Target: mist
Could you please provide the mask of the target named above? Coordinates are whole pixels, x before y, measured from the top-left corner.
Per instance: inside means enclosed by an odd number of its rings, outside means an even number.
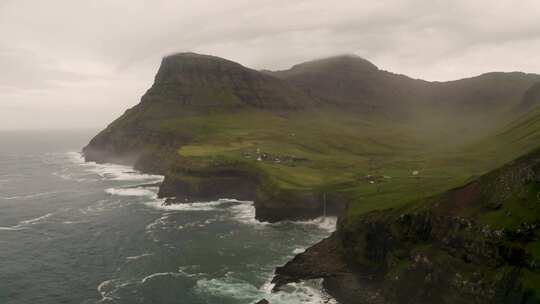
[[[490,71],[517,71],[540,72],[540,61],[534,60],[540,50],[540,3],[536,1],[421,1],[340,1],[338,6],[334,1],[258,1],[236,0],[217,4],[213,1],[80,1],[58,0],[53,1],[5,0],[0,3],[0,68],[0,130],[27,129],[62,129],[103,128],[127,109],[138,103],[141,95],[150,87],[162,57],[175,52],[190,51],[224,57],[255,69],[286,69],[295,63],[336,54],[354,53],[371,61],[382,69],[428,80],[448,80],[471,76]]]

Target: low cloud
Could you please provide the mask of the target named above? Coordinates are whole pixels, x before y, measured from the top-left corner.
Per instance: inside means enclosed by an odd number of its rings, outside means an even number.
[[[4,1],[0,4],[0,34],[3,38],[0,47],[0,129],[104,126],[127,108],[137,103],[141,94],[150,86],[162,56],[179,51],[193,51],[221,56],[258,69],[284,69],[303,61],[335,54],[354,53],[370,60],[383,69],[429,80],[447,80],[471,76],[490,71],[515,71],[540,72],[540,60],[535,60],[540,49],[540,3],[535,0],[514,1],[464,0],[449,1],[435,0],[328,1],[234,0],[218,3],[209,0],[189,1],[106,0],[86,1],[60,0],[45,1],[31,0]]]

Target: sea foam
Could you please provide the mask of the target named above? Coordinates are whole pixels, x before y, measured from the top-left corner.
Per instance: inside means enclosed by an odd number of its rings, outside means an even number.
[[[17,225],[13,226],[5,227],[0,227],[0,230],[7,231],[18,231],[22,230],[31,229],[30,226],[33,225],[37,224],[42,222],[53,215],[53,213],[47,213],[47,214],[37,217],[26,220],[20,221]]]
[[[105,190],[105,192],[111,195],[124,196],[139,196],[153,198],[157,198],[157,194],[155,190],[147,188],[109,188]]]
[[[218,299],[227,298],[233,300],[245,302],[250,301],[255,302],[264,298],[274,304],[337,304],[337,302],[324,292],[322,288],[321,280],[312,280],[300,283],[292,283],[284,286],[282,291],[276,292],[272,292],[273,284],[267,282],[259,288],[245,281],[228,276],[223,278],[201,279],[197,281],[195,289],[196,293],[209,295]]]
[[[131,166],[107,163],[101,164],[94,162],[85,162],[84,158],[80,152],[68,152],[67,155],[68,159],[73,163],[83,166],[88,171],[96,174],[105,180],[122,181],[134,181],[159,182],[163,181],[164,177],[160,175],[145,174],[135,170]]]

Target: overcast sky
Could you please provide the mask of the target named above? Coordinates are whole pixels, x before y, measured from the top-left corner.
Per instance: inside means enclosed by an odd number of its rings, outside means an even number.
[[[354,53],[368,59],[383,69],[429,80],[448,80],[494,71],[523,71],[540,73],[540,0],[402,0],[363,1],[359,0],[308,1],[282,0],[190,0],[0,0],[0,130],[44,128],[102,128],[128,108],[138,103],[140,97],[151,85],[162,56],[179,51],[192,51],[224,57],[256,69],[283,69],[300,62],[335,54]]]

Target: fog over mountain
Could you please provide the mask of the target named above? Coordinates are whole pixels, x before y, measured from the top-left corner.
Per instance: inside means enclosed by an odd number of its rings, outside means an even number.
[[[224,57],[255,69],[284,70],[297,63],[337,54],[352,53],[368,59],[381,69],[429,80],[447,80],[472,76],[491,71],[513,71],[540,72],[540,61],[534,60],[540,50],[540,5],[537,1],[424,1],[420,0],[348,1],[333,2],[327,1],[258,1],[236,0],[217,4],[213,1],[103,1],[71,1],[3,0],[0,4],[0,66],[0,129],[71,128],[101,128],[129,107],[138,103],[140,97],[152,82],[154,73],[164,55],[182,51],[191,51]]]

